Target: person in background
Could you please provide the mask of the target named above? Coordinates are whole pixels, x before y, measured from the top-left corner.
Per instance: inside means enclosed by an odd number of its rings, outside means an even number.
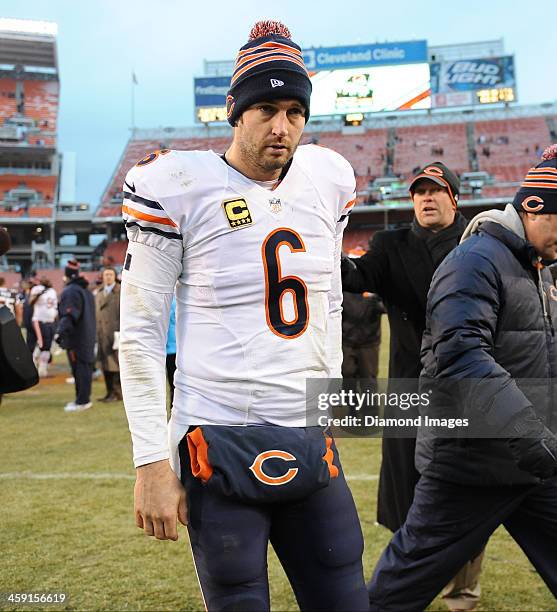
[[[503,211],[489,210],[477,214],[464,231],[460,245],[451,252],[435,272],[427,298],[426,325],[423,337],[420,391],[429,390],[431,401],[420,409],[420,415],[461,417],[468,423],[449,436],[420,427],[416,450],[416,465],[421,475],[405,523],[395,534],[379,560],[369,587],[371,612],[424,610],[442,587],[466,561],[478,555],[494,531],[502,524],[522,549],[553,595],[557,598],[557,400],[555,392],[557,365],[557,291],[547,266],[557,261],[557,144],[545,150],[541,163],[529,170],[513,200]]]
[[[120,321],[120,286],[117,280],[115,268],[107,267],[102,271],[102,284],[98,289],[95,297],[97,340],[97,359],[103,373],[106,389],[105,396],[98,400],[102,402],[122,401],[119,371],[118,348]]]
[[[48,365],[51,359],[51,349],[52,343],[56,329],[56,321],[58,314],[58,296],[50,280],[46,277],[42,277],[38,284],[31,289],[29,297],[29,303],[33,310],[31,319],[34,332],[37,339],[37,345],[35,351],[37,354],[35,360],[40,377],[43,378],[48,375]]]
[[[5,281],[4,277],[0,277],[0,307],[5,306],[9,308],[12,314],[16,315],[16,305],[18,301],[18,296],[17,291],[12,290],[8,289],[5,285]]]
[[[37,283],[36,279],[30,278],[22,282],[23,294],[23,298],[21,302],[21,309],[20,313],[21,321],[21,325],[26,331],[26,343],[31,353],[33,354],[37,345],[37,339],[32,321],[33,313],[33,307],[30,303],[30,294],[32,289]]]
[[[0,307],[7,307],[15,317],[18,324],[21,326],[21,323],[18,319],[18,312],[20,320],[21,305],[19,303],[17,292],[9,289],[5,285],[5,279],[0,276]],[[2,240],[1,235],[2,231],[6,228],[0,228],[0,240]],[[2,401],[2,394],[0,394],[0,404]],[[5,234],[3,239],[7,239],[7,234]],[[11,242],[7,243],[11,245]]]
[[[95,304],[94,297],[88,289],[88,281],[80,275],[80,264],[75,260],[70,260],[65,269],[65,279],[66,285],[61,295],[59,305],[59,323],[55,339],[61,348],[67,350],[68,358],[74,379],[76,394],[76,400],[65,405],[64,412],[75,412],[89,409],[93,405],[90,400],[96,335]]]
[[[174,393],[174,375],[176,368],[176,333],[175,329],[176,323],[176,299],[174,295],[172,302],[170,314],[166,348],[166,369],[167,377],[170,388],[170,407],[172,408]]]
[[[415,214],[411,227],[377,232],[371,239],[368,253],[357,259],[343,258],[343,290],[358,293],[366,291],[378,293],[386,307],[390,328],[389,386],[390,391],[417,392],[419,375],[421,370],[420,351],[425,322],[425,310],[428,291],[434,272],[451,250],[456,247],[466,226],[466,219],[457,209],[460,186],[459,177],[441,162],[432,162],[417,171],[409,186]],[[377,520],[392,531],[397,531],[404,522],[413,499],[415,486],[419,478],[414,462],[416,442],[415,437],[382,437],[382,459],[379,482]],[[479,578],[482,554],[476,559],[467,564],[443,591],[444,601],[450,610],[471,610],[477,605],[480,595]]]
[[[342,326],[342,342],[343,352],[342,375],[343,379],[354,381],[357,379],[364,386],[374,392],[377,388],[377,381],[381,335],[381,315],[386,312],[379,297],[375,294],[366,293],[362,295],[344,292],[343,297]]]
[[[16,293],[16,297],[14,307],[14,313],[17,325],[21,328],[23,325],[24,303],[26,298],[25,287],[24,281],[21,281],[14,290]]]

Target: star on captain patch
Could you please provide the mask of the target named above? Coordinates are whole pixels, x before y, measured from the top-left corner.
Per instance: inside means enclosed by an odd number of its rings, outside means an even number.
[[[282,204],[280,199],[278,198],[271,198],[269,201],[270,212],[277,214],[281,212],[282,208]]]

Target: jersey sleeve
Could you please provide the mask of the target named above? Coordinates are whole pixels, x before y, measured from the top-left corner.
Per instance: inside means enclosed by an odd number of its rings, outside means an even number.
[[[335,185],[338,196],[337,202],[338,212],[335,234],[335,240],[333,270],[329,295],[329,320],[327,342],[327,361],[329,365],[329,377],[334,378],[341,378],[342,354],[342,294],[341,265],[342,243],[344,230],[348,222],[348,218],[356,202],[356,183],[353,169],[347,160],[335,153],[332,160],[337,169],[332,174],[335,180]]]
[[[356,180],[354,170],[348,161],[340,155],[337,155],[336,165],[338,166],[337,177],[336,181],[339,197],[339,213],[338,222],[343,223],[346,228],[347,221],[356,203]]]
[[[119,355],[124,402],[132,438],[135,467],[169,458],[166,407],[166,394],[165,349],[171,302],[177,280],[182,271],[183,243],[177,220],[172,218],[165,209],[164,198],[157,197],[156,162],[152,166],[132,168],[126,177],[124,185],[123,215],[129,243],[122,272]]]

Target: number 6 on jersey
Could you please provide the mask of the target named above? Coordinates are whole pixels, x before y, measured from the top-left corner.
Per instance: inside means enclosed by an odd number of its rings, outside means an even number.
[[[289,247],[291,252],[306,252],[305,246],[302,239],[297,232],[288,228],[279,228],[269,234],[262,245],[262,255],[265,274],[265,306],[267,323],[272,332],[285,339],[293,339],[298,337],[307,330],[309,310],[308,303],[308,292],[307,287],[303,280],[296,276],[281,277],[281,267],[278,252],[280,246],[285,245]],[[285,320],[282,303],[285,293],[291,293],[295,315],[293,320],[289,321]]]

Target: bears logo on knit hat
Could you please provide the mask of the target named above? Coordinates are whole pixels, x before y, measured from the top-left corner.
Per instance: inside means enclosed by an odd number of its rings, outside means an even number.
[[[303,58],[301,48],[291,40],[291,34],[286,26],[276,21],[260,21],[255,24],[250,33],[248,42],[239,50],[226,101],[228,122],[233,126],[244,111],[256,102],[280,99],[297,99],[304,105],[306,122],[309,120],[312,85]]]
[[[447,190],[454,207],[456,210],[460,187],[460,180],[457,175],[441,162],[433,162],[423,167],[413,178],[409,187],[409,192],[413,195],[415,188],[415,184],[422,179],[427,179],[436,183]]]
[[[518,211],[542,214],[557,214],[557,144],[553,144],[544,151],[541,163],[529,170],[520,188],[517,192],[513,201],[513,205]]]

